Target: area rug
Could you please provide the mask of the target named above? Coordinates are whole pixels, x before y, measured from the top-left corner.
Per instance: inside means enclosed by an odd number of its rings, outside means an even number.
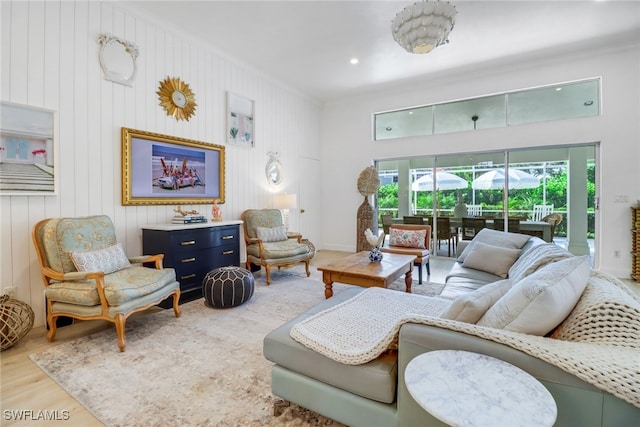
[[[182,305],[182,316],[176,319],[170,309],[130,319],[126,326],[127,348],[123,354],[118,351],[115,332],[112,328],[52,348],[30,356],[31,360],[105,425],[116,426],[342,426],[336,422],[292,404],[278,417],[273,417],[273,403],[279,399],[270,392],[270,363],[262,356],[262,340],[267,333],[324,299],[324,285],[317,270],[307,279],[303,267],[272,271],[272,285],[266,286],[264,275],[257,274],[255,293],[249,301],[236,308],[216,309],[205,306],[202,299]],[[444,285],[412,284],[415,293],[438,295]],[[334,289],[335,294],[345,289],[348,285],[336,283]],[[398,281],[392,288],[404,291],[404,282]]]

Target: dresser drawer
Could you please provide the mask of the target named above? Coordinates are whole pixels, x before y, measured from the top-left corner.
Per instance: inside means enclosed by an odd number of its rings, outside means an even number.
[[[173,251],[179,251],[209,248],[239,242],[238,238],[239,236],[238,227],[215,227],[215,228],[178,231],[170,233],[169,249]]]

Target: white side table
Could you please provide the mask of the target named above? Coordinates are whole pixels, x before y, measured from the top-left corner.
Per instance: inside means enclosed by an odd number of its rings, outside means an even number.
[[[416,402],[436,418],[452,426],[494,427],[499,424],[512,427],[523,426],[540,427],[553,425],[557,416],[557,408],[553,398],[546,388],[528,373],[504,361],[484,355],[465,351],[449,350],[426,352],[413,359],[408,365],[405,371],[405,382],[410,393]]]

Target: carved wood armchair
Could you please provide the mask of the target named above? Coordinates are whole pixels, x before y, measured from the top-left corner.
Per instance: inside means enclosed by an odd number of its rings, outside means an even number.
[[[251,270],[251,264],[264,267],[266,272],[266,281],[268,286],[271,282],[270,270],[272,266],[282,267],[294,265],[298,263],[304,263],[307,277],[310,277],[309,264],[315,253],[315,249],[311,243],[303,240],[301,234],[288,232],[283,224],[282,215],[279,209],[250,209],[244,211],[241,216],[243,222],[244,236],[247,254],[247,269]]]
[[[56,319],[61,316],[82,320],[103,319],[115,324],[120,352],[125,350],[125,323],[128,316],[153,306],[173,295],[173,307],[176,317],[180,316],[179,300],[180,292],[174,269],[162,267],[163,254],[127,258],[121,245],[117,243],[113,224],[108,216],[101,215],[87,217],[46,219],[34,224],[32,235],[38,258],[45,289],[48,331],[47,337],[49,341],[54,341],[56,333]],[[151,263],[154,267],[146,267],[142,264]]]

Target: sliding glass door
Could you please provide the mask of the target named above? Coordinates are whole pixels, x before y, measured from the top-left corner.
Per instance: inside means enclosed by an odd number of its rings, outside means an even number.
[[[596,145],[537,148],[486,153],[457,154],[377,162],[382,184],[378,196],[378,207],[381,214],[392,214],[397,222],[403,222],[405,216],[422,216],[433,225],[435,250],[445,244],[454,249],[457,240],[469,240],[483,227],[535,235],[563,246],[576,254],[594,254],[595,224],[595,163]],[[447,256],[455,253],[447,246]]]

